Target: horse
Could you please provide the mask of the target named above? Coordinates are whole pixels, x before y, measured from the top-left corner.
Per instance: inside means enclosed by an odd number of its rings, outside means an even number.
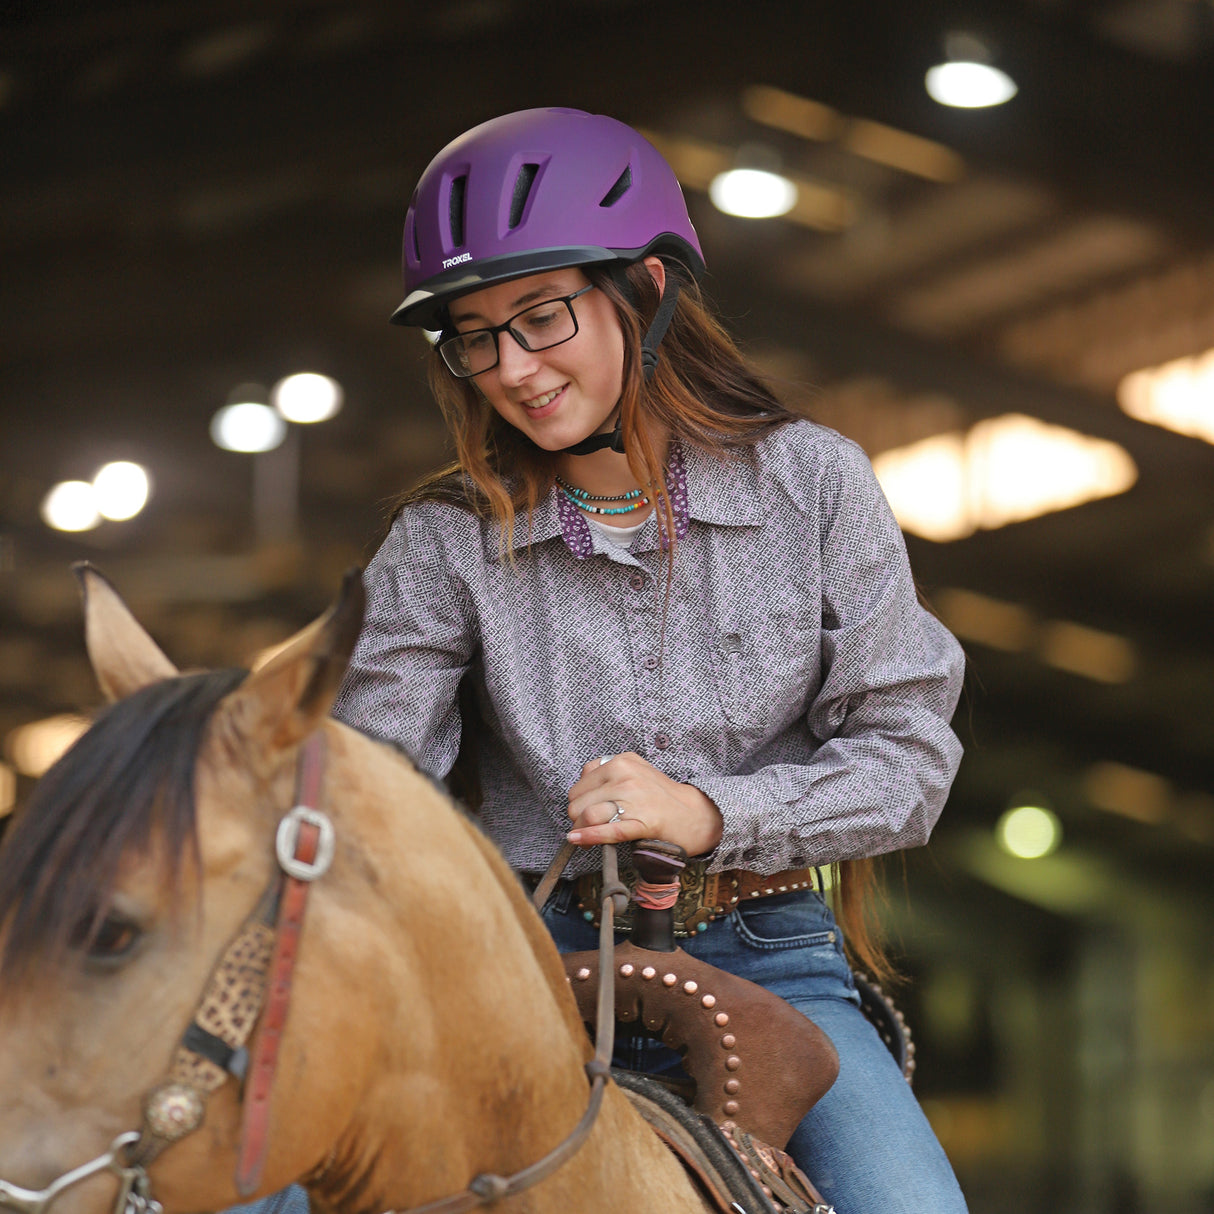
[[[516,876],[467,814],[393,746],[356,733],[328,715],[363,619],[362,581],[352,573],[333,607],[254,672],[179,672],[97,570],[81,568],[87,653],[109,706],[37,786],[0,848],[0,1205],[27,1214],[129,1214],[217,1210],[301,1182],[320,1214],[466,1210],[494,1200],[503,1211],[543,1214],[657,1209],[698,1214],[712,1207],[616,1083],[595,1081],[591,1044],[559,955]],[[268,987],[265,1019],[279,997],[277,1028],[262,1026],[250,1049],[229,1022],[257,1018],[246,987]],[[291,896],[283,882],[307,900],[286,943],[270,930]],[[251,975],[248,931],[271,957],[269,972]],[[249,1094],[260,1076],[264,1118],[250,1131]],[[522,1192],[506,1181],[530,1169],[544,1173]],[[180,1090],[181,1060],[203,1094]]]

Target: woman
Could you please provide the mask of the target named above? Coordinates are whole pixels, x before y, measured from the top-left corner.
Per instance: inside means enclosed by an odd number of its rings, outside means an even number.
[[[794,1134],[788,1150],[842,1213],[965,1210],[951,1169],[892,1059],[861,1013],[839,930],[820,893],[822,868],[841,864],[841,919],[852,954],[872,965],[880,957],[863,924],[871,856],[926,842],[954,776],[961,750],[948,725],[959,691],[963,660],[952,636],[918,604],[900,533],[863,454],[853,443],[784,409],[708,313],[695,286],[704,260],[673,171],[636,131],[605,117],[556,109],[513,113],[478,126],[444,148],[423,174],[407,214],[404,238],[405,299],[392,319],[438,332],[431,383],[453,433],[458,461],[405,496],[367,573],[368,619],[336,710],[352,726],[395,740],[440,778],[459,766],[477,783],[480,819],[515,869],[534,880],[567,838],[579,847],[544,916],[563,952],[595,947],[585,883],[600,844],[659,837],[682,845],[699,863],[704,882],[677,910],[689,952],[777,991],[831,1035],[841,1057],[840,1079]]]

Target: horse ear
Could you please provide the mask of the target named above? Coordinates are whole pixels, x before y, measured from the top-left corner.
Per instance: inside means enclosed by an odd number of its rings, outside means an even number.
[[[72,566],[79,582],[84,606],[86,648],[102,692],[111,701],[122,698],[153,682],[176,676],[177,669],[138,622],[115,589],[99,571],[86,561]]]
[[[366,597],[360,571],[356,569],[346,573],[337,602],[323,615],[291,639],[224,701],[226,710],[234,714],[242,733],[260,737],[271,748],[285,748],[301,741],[317,727],[330,710],[363,624]]]

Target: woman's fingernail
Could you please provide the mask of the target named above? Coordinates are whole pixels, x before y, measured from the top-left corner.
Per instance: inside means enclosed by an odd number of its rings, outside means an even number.
[[[569,842],[576,844],[581,841],[581,831],[570,831],[566,837]]]

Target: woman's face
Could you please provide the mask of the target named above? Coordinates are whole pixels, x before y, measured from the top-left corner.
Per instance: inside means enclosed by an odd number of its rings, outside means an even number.
[[[475,377],[474,382],[501,417],[547,451],[560,451],[605,428],[621,394],[624,347],[623,332],[612,304],[600,290],[592,290],[572,301],[579,331],[569,341],[543,350],[528,352],[507,332],[498,333],[499,364]],[[566,268],[513,280],[461,297],[450,306],[451,322],[460,333],[500,324],[532,305],[574,294],[590,282],[580,269]]]

